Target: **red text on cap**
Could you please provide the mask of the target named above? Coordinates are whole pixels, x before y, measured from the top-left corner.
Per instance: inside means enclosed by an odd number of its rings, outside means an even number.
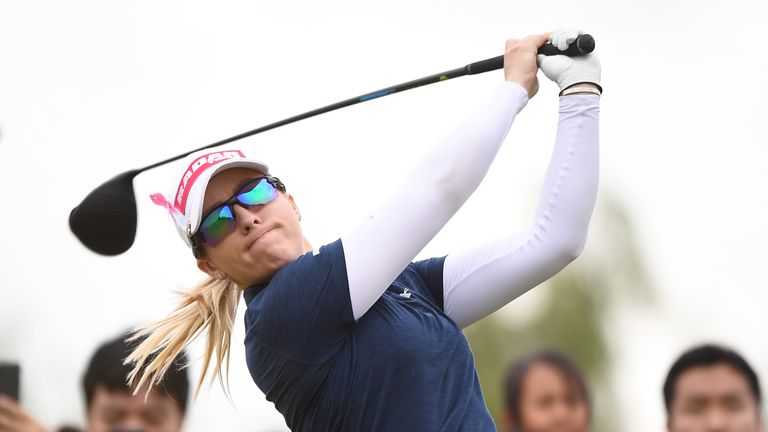
[[[179,184],[176,195],[175,206],[183,215],[185,212],[185,208],[189,192],[197,178],[206,170],[223,161],[230,159],[245,158],[245,156],[240,150],[234,150],[230,151],[225,151],[215,152],[203,155],[195,159],[189,166],[185,172]]]

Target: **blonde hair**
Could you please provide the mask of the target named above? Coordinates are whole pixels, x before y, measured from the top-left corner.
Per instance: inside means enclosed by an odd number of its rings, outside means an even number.
[[[134,363],[133,369],[128,376],[128,383],[136,393],[147,383],[147,395],[153,386],[159,384],[176,357],[195,339],[203,332],[207,330],[203,366],[199,377],[195,394],[196,398],[209,369],[211,359],[215,356],[215,367],[211,381],[218,379],[224,391],[228,394],[228,380],[231,338],[234,321],[240,297],[240,290],[236,284],[228,279],[218,279],[209,277],[187,292],[180,292],[181,300],[177,308],[165,318],[140,328],[129,340],[133,341],[147,336],[131,353],[125,360],[125,364]],[[224,372],[221,365],[225,365]]]

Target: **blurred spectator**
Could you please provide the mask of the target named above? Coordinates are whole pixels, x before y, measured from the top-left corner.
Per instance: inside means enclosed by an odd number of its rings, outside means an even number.
[[[0,432],[47,432],[47,429],[40,424],[32,417],[23,410],[16,401],[4,395],[0,395]]]
[[[667,427],[669,432],[707,432],[711,431],[726,432],[755,432],[762,431],[761,394],[757,375],[743,357],[731,349],[715,345],[701,345],[688,350],[673,364],[664,383],[663,392],[667,415]]]
[[[90,359],[83,381],[86,405],[86,432],[180,432],[186,412],[189,390],[188,372],[183,367],[186,363],[186,357],[183,353],[175,360],[174,364],[163,376],[161,385],[152,389],[145,404],[145,392],[141,391],[136,395],[132,395],[132,389],[125,383],[132,366],[123,365],[123,360],[139,341],[129,343],[125,341],[131,334],[126,333],[101,345]],[[46,428],[28,414],[12,399],[0,395],[0,432],[47,432]],[[77,430],[70,427],[59,428],[58,432],[72,432]]]
[[[151,391],[145,404],[145,392],[141,391],[134,396],[126,383],[126,378],[132,367],[128,365],[123,365],[123,361],[139,341],[128,343],[124,340],[131,334],[125,334],[102,345],[94,354],[86,371],[83,383],[86,398],[87,418],[86,432],[134,431],[153,432],[180,431],[186,411],[189,388],[187,371],[183,367],[186,363],[185,354],[179,356],[163,377],[161,385]]]
[[[512,432],[586,432],[590,429],[591,413],[591,404],[585,380],[577,367],[570,358],[558,352],[546,350],[533,353],[512,364],[508,370],[505,383],[505,407],[502,417],[501,430]]]

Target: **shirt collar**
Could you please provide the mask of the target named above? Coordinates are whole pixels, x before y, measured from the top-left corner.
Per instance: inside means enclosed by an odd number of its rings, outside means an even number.
[[[258,283],[250,286],[244,290],[243,294],[246,304],[250,304],[253,299],[265,288],[267,287],[268,283]]]

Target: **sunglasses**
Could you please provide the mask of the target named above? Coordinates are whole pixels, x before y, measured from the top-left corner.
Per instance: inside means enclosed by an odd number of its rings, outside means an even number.
[[[210,210],[203,218],[197,231],[192,237],[193,248],[197,248],[204,242],[214,247],[229,234],[236,230],[237,224],[234,209],[235,204],[248,208],[266,205],[279,196],[278,191],[285,192],[285,186],[278,178],[270,176],[262,176],[248,180],[239,188],[237,192],[226,201]]]

